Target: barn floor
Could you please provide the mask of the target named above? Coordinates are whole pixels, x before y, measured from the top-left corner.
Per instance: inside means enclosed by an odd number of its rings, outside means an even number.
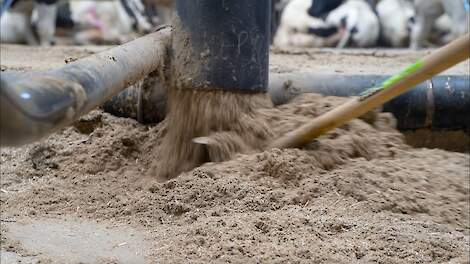
[[[1,214],[1,263],[285,263],[469,263],[470,237],[470,154],[442,150],[411,147],[405,143],[404,136],[393,128],[393,118],[383,113],[373,123],[357,120],[329,134],[302,150],[274,150],[237,156],[234,160],[220,163],[210,163],[183,174],[176,179],[162,184],[152,183],[143,177],[152,160],[152,151],[158,150],[163,124],[146,126],[129,119],[117,118],[97,109],[73,125],[38,143],[19,148],[1,148],[0,210]],[[402,50],[353,50],[339,51],[324,49],[316,50],[272,51],[271,70],[277,72],[306,71],[353,74],[392,74],[430,51],[413,52]],[[46,70],[98,51],[104,47],[69,47],[37,48],[8,45],[1,45],[0,60],[2,71]],[[295,126],[344,101],[340,98],[306,95],[271,112],[272,128]],[[449,74],[467,74],[470,65],[466,62],[450,70]]]

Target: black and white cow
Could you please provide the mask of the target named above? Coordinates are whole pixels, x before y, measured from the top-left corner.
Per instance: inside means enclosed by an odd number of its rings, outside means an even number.
[[[410,47],[416,49],[426,45],[433,30],[436,22],[443,14],[447,15],[450,21],[449,26],[449,33],[444,37],[442,42],[446,43],[469,31],[469,13],[465,7],[469,4],[468,0],[414,0],[414,3],[416,11],[415,23],[412,29]]]
[[[376,10],[380,20],[381,28],[381,38],[384,45],[394,47],[407,47],[409,44],[410,36],[415,16],[415,12],[412,1],[407,0],[382,0],[376,5]]]
[[[46,46],[54,43],[55,26],[55,22],[57,11],[57,0],[15,0],[9,9],[4,13],[0,19],[0,39],[2,43],[25,43],[31,45],[38,45],[38,44]]]
[[[344,33],[340,41],[337,46],[339,48],[343,48],[347,46],[360,47],[370,47],[376,44],[379,38],[380,32],[380,24],[377,16],[368,2],[364,0],[347,0],[346,2],[331,12],[326,19],[327,22],[342,28]]]
[[[325,16],[332,10],[342,4],[343,0],[292,0],[290,1],[279,1],[278,6],[284,7],[274,39],[274,45],[280,47],[288,47],[292,46],[303,47],[316,47],[333,46],[340,40],[340,33],[337,26],[328,24],[325,20]]]
[[[366,47],[374,45],[378,40],[380,28],[378,19],[371,7],[365,0],[292,0],[287,4],[281,18],[281,23],[274,39],[274,45],[282,47],[294,46],[311,47],[336,46],[340,48],[347,46]]]
[[[140,34],[144,34],[150,32],[155,25],[154,14],[147,9],[142,0],[85,1],[74,1],[57,4],[58,0],[15,0],[10,9],[2,15],[0,29],[1,42],[6,43],[25,43],[31,45],[42,45],[46,46],[54,43],[54,38],[56,27],[65,27],[78,35],[75,36],[78,44],[93,44],[92,39],[111,39],[115,42],[120,42],[124,41],[124,36],[136,32]],[[79,32],[83,29],[93,29],[90,37],[90,31],[86,32]]]
[[[127,41],[128,36],[135,33],[140,34],[144,34],[150,32],[155,25],[155,21],[152,14],[148,12],[148,10],[141,0],[130,0],[98,1],[90,1],[74,1],[70,2],[69,10],[71,22],[67,24],[73,24],[75,29],[75,34],[74,38],[77,44],[121,43]],[[62,18],[66,16],[58,16]]]

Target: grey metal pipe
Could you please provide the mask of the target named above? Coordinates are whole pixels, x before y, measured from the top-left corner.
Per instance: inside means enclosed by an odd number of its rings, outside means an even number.
[[[128,43],[68,64],[61,68],[45,72],[20,74],[16,73],[2,73],[0,77],[0,146],[15,146],[35,141],[71,123],[80,117],[103,103],[107,100],[165,64],[168,49],[170,42],[171,28],[163,28],[158,31]]]

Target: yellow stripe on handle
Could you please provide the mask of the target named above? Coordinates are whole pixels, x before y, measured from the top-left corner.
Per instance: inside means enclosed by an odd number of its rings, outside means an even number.
[[[428,79],[469,58],[470,56],[470,37],[468,34],[437,50],[383,83],[380,87],[373,88],[359,98],[355,98],[336,108],[316,118],[310,122],[293,131],[288,133],[271,144],[269,148],[284,148],[301,147],[307,144],[316,138],[338,127],[355,118],[359,117],[409,90]]]

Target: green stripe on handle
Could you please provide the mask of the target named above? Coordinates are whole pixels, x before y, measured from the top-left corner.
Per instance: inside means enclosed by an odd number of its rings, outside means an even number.
[[[369,97],[375,94],[392,86],[411,74],[415,72],[421,68],[424,64],[423,60],[419,60],[413,64],[408,66],[404,70],[382,82],[380,86],[369,89],[360,94],[360,100],[364,100]]]

